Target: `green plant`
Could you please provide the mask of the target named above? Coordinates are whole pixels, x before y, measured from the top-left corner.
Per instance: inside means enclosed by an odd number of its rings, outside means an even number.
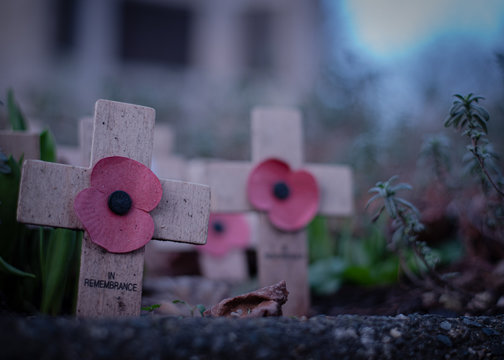
[[[386,250],[386,240],[383,234],[382,223],[370,225],[360,230],[360,235],[356,236],[351,225],[347,223],[342,227],[337,239],[332,239],[329,235],[325,218],[317,217],[308,228],[310,252],[309,282],[313,291],[320,295],[326,295],[334,293],[345,283],[367,286],[390,284],[398,280],[399,261],[396,255]],[[313,253],[311,249],[319,249]]]
[[[26,131],[27,129],[25,118],[18,104],[16,103],[13,90],[9,89],[7,93],[7,107],[9,122],[11,126],[13,131]]]
[[[326,218],[322,216],[316,216],[310,223],[307,229],[308,237],[309,241],[308,242],[309,262],[312,263],[325,258],[331,257],[334,252],[334,244],[329,232]]]
[[[1,149],[0,150],[0,173],[4,174],[8,174],[11,172],[11,168],[8,163],[9,162],[9,158],[3,153]]]
[[[448,174],[451,170],[450,149],[451,143],[449,138],[442,134],[438,134],[436,135],[432,135],[426,138],[422,144],[419,156],[419,165],[421,165],[422,170],[425,169],[425,165],[429,166],[437,179],[446,184]]]
[[[458,93],[454,95],[456,99],[453,103],[448,115],[444,123],[444,127],[453,127],[469,138],[471,142],[466,148],[473,156],[469,158],[465,158],[467,169],[474,173],[478,172],[482,177],[482,181],[489,184],[497,193],[501,198],[504,197],[504,192],[502,189],[502,177],[498,168],[495,163],[497,157],[487,137],[488,132],[487,123],[490,118],[489,114],[483,107],[479,106],[479,101],[485,98],[479,96],[475,96],[471,93],[464,97]]]
[[[0,256],[0,271],[4,273],[21,277],[35,278],[36,277],[34,274],[22,271],[13,266],[9,264]]]
[[[397,282],[399,275],[399,261],[397,256],[393,253],[387,250],[387,241],[383,230],[384,226],[383,222],[365,227],[361,236],[355,237],[350,228],[344,228],[340,235],[338,243],[339,247],[337,254],[345,261],[346,266],[342,274],[343,280],[350,283],[361,285],[382,285]]]
[[[141,307],[142,312],[143,311],[152,312],[156,309],[160,308],[161,305],[159,304],[154,304],[152,305]]]
[[[419,220],[420,214],[417,208],[413,204],[406,200],[397,196],[397,192],[404,190],[412,190],[412,187],[406,183],[392,184],[399,177],[395,176],[384,182],[378,182],[375,186],[368,191],[375,194],[367,201],[366,208],[374,202],[381,201],[382,203],[373,218],[375,222],[384,211],[385,211],[392,220],[393,233],[388,244],[389,248],[397,253],[399,257],[401,268],[411,281],[418,282],[417,276],[415,275],[407,261],[407,249],[413,250],[417,262],[417,267],[422,275],[435,275],[434,268],[439,259],[425,243],[417,240],[420,233],[424,230],[424,226]]]
[[[61,229],[53,230],[29,227],[16,221],[17,202],[21,172],[22,157],[18,162],[11,156],[0,152],[0,233],[2,237],[0,244],[0,294],[9,310],[24,312],[40,312],[54,315],[73,312],[76,296],[80,249],[82,233]],[[7,98],[8,119],[13,130],[22,131],[27,128],[24,117],[14,98],[13,92],[9,90]],[[48,161],[56,161],[56,154],[54,141],[49,131],[45,130],[40,135],[40,148],[41,160]]]

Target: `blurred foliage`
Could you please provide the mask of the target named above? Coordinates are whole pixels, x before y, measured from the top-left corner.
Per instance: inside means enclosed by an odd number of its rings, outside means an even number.
[[[365,229],[365,235],[356,238],[352,233],[352,228],[348,222],[343,228],[337,240],[330,246],[324,245],[325,249],[332,249],[321,257],[314,256],[310,253],[309,281],[312,289],[317,294],[326,295],[336,292],[344,282],[361,285],[380,285],[393,283],[398,280],[398,272],[399,266],[397,257],[386,250],[386,241],[381,228],[377,226],[371,226]],[[321,240],[315,238],[316,233],[311,231],[312,225],[320,226],[321,220],[317,219],[309,228],[310,249]]]
[[[500,170],[496,164],[498,157],[487,137],[488,133],[487,123],[490,119],[490,116],[486,109],[479,105],[479,101],[485,98],[479,96],[475,96],[471,93],[465,96],[458,94],[454,94],[455,99],[444,122],[444,127],[453,127],[457,130],[470,139],[471,143],[466,147],[472,157],[465,157],[466,168],[470,173],[479,175],[485,192],[486,194],[491,186],[502,199],[504,195],[502,188],[503,180]]]
[[[424,230],[424,226],[420,220],[420,213],[416,207],[410,202],[402,198],[397,196],[397,192],[404,190],[412,190],[412,186],[406,183],[392,184],[398,178],[395,176],[384,182],[379,182],[368,192],[375,193],[367,202],[366,207],[375,202],[382,202],[373,218],[373,222],[377,220],[384,211],[392,220],[392,225],[393,233],[388,243],[388,247],[398,254],[401,266],[406,275],[412,280],[416,282],[416,277],[410,269],[410,267],[406,260],[406,252],[410,248],[420,261],[419,269],[423,271],[427,270],[431,273],[439,260],[426,244],[418,240],[419,234]],[[426,269],[423,269],[421,265],[424,265]]]
[[[310,256],[309,281],[311,289],[318,295],[329,295],[334,293],[344,284],[351,284],[365,286],[377,286],[391,284],[398,282],[401,276],[401,261],[399,255],[391,250],[389,241],[386,235],[387,222],[383,219],[379,219],[374,223],[355,228],[349,221],[344,223],[337,235],[333,237],[328,234],[326,219],[320,216],[315,218],[308,228]],[[431,256],[436,258],[442,264],[449,264],[459,259],[463,254],[461,243],[457,241],[449,241],[430,251]],[[404,264],[408,266],[408,271],[417,274],[426,271],[425,265],[417,261],[415,252],[407,247],[404,251]]]
[[[418,166],[424,173],[426,168],[430,168],[432,174],[441,182],[446,183],[447,177],[451,170],[451,158],[450,154],[451,146],[451,142],[449,138],[442,134],[439,134],[433,135],[427,137],[422,144],[419,155]]]
[[[458,94],[454,95],[455,99],[444,122],[445,127],[453,127],[470,140],[470,144],[465,147],[467,151],[462,158],[465,173],[470,175],[479,181],[486,200],[486,206],[475,216],[484,217],[481,223],[485,225],[480,229],[484,239],[494,239],[503,247],[504,233],[504,179],[498,162],[499,157],[488,137],[489,132],[487,123],[491,120],[488,111],[478,104],[483,98],[470,93],[465,96]],[[468,209],[463,209],[466,214]]]
[[[9,89],[7,93],[7,103],[8,119],[11,126],[12,130],[17,131],[27,131],[27,125],[23,114],[20,108],[16,102],[14,97],[14,93],[12,89]]]
[[[484,193],[488,194],[492,188],[490,178],[486,176],[486,173],[491,174],[496,177],[496,185],[498,189],[501,189],[503,185],[503,178],[498,164],[499,156],[494,150],[493,144],[487,142],[483,139],[484,143],[477,146],[477,156],[474,155],[473,151],[464,154],[462,161],[464,165],[464,172],[478,179],[482,186]],[[480,165],[484,163],[484,168]]]
[[[9,310],[26,313],[69,314],[73,312],[75,302],[80,253],[81,233],[63,229],[52,230],[28,226],[17,222],[16,217],[17,203],[23,158],[16,160],[6,154],[0,153],[0,231],[2,238],[0,245],[0,296],[1,306]],[[21,110],[15,101],[13,92],[9,90],[7,98],[7,116],[13,130],[23,131],[28,128]],[[49,131],[45,130],[40,135],[40,145],[41,161],[56,161],[55,143]]]
[[[450,109],[449,114],[444,123],[445,127],[454,127],[458,130],[463,131],[463,135],[467,135],[472,138],[475,137],[475,138],[479,137],[482,133],[487,134],[488,132],[486,124],[489,120],[490,117],[487,111],[482,107],[478,105],[480,100],[485,99],[481,96],[475,96],[471,93],[465,97],[459,94],[454,95],[456,99]]]
[[[311,263],[315,261],[331,257],[334,252],[334,243],[329,232],[327,224],[327,219],[322,216],[316,216],[309,225],[307,230],[308,232],[309,244],[308,242],[309,252],[309,262]]]

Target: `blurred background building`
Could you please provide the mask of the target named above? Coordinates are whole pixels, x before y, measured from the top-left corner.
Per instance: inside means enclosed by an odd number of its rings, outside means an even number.
[[[242,148],[248,133],[248,121],[250,108],[257,104],[300,105],[312,91],[319,72],[322,53],[322,13],[319,1],[308,0],[56,0],[1,0],[0,8],[0,92],[12,87],[28,115],[49,123],[59,142],[72,143],[77,141],[76,126],[78,117],[91,113],[96,99],[104,98],[156,107],[157,121],[173,123],[182,137],[200,133],[187,152],[199,155],[213,154],[215,141],[226,138],[231,147]]]
[[[357,2],[350,0],[0,0],[0,100],[5,99],[7,88],[12,88],[28,118],[49,126],[61,145],[77,144],[77,124],[80,117],[92,114],[95,101],[102,98],[154,107],[157,112],[157,122],[170,124],[176,131],[176,151],[188,157],[209,156],[231,159],[248,159],[250,146],[250,110],[257,105],[297,106],[303,110],[307,160],[324,162],[351,162],[358,168],[359,162],[385,169],[377,164],[380,157],[396,168],[413,165],[423,139],[422,134],[443,131],[442,125],[454,93],[474,93],[485,96],[485,105],[495,120],[503,115],[504,54],[499,35],[489,44],[469,27],[459,31],[438,29],[427,38],[412,38],[403,50],[383,61],[364,49],[356,31],[358,25],[349,5],[360,4],[361,11],[369,12],[377,5],[370,0]],[[415,14],[415,6],[389,0],[387,16],[368,14],[372,21],[363,25],[376,36],[381,35],[381,44],[394,43],[394,38],[404,38],[404,21]],[[430,19],[441,10],[418,4],[424,11],[423,21],[414,23],[424,29],[432,29]],[[493,120],[492,134],[503,134],[504,123]],[[369,152],[371,142],[378,147]],[[0,107],[0,120],[5,113]]]

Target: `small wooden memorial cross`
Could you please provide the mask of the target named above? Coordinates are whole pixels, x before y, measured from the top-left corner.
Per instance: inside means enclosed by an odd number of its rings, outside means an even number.
[[[140,314],[144,255],[144,247],[125,253],[112,253],[93,243],[85,230],[82,246],[77,308],[76,315],[82,317],[117,316],[134,316]],[[18,221],[37,225],[78,229],[84,229],[74,210],[74,198],[84,189],[89,188],[92,168],[88,168],[36,161],[25,161],[23,168],[18,207]],[[91,167],[95,166],[100,159],[116,156],[131,158],[149,167],[151,159],[155,113],[154,109],[110,101],[100,100],[96,103],[91,158]],[[162,198],[156,208],[150,212],[154,223],[153,239],[203,244],[206,240],[210,202],[210,188],[206,186],[171,180],[161,180]]]
[[[314,176],[319,188],[319,201],[318,214],[329,216],[349,216],[353,211],[351,168],[344,166],[309,164],[303,164],[302,126],[300,113],[296,110],[275,108],[260,108],[254,110],[252,116],[252,164],[243,162],[226,162],[209,164],[207,171],[216,211],[226,212],[253,210],[247,198],[247,181],[252,168],[267,159],[276,158],[289,164],[292,170],[305,169]],[[265,213],[260,213],[258,229],[258,267],[260,286],[267,286],[282,280],[286,281],[289,294],[288,300],[283,309],[284,315],[297,316],[307,315],[309,308],[308,264],[307,237],[305,229],[294,231],[282,231],[275,227]]]
[[[245,281],[249,276],[246,249],[252,245],[251,243],[254,238],[254,226],[255,214],[235,213],[226,214],[216,212],[216,214],[210,216],[208,239],[207,244],[203,247],[198,247],[199,253],[199,263],[201,271],[204,277],[214,280],[222,280],[237,283]],[[207,184],[209,182],[207,169],[210,164],[218,160],[199,159],[188,162],[188,176],[190,181]],[[216,210],[214,199],[212,195],[212,200],[211,211]],[[212,244],[212,241],[217,242],[221,244]],[[213,246],[213,251],[207,249]]]
[[[167,124],[161,124],[157,123],[154,129],[154,139],[151,169],[159,178],[168,178],[188,181],[186,174],[186,162],[181,156],[177,156],[174,152],[176,134],[171,126]],[[153,277],[162,276],[171,265],[173,252],[181,252],[194,250],[194,246],[186,243],[164,242],[155,241],[147,244],[145,248],[145,269],[147,276]],[[197,182],[203,185],[204,182]]]

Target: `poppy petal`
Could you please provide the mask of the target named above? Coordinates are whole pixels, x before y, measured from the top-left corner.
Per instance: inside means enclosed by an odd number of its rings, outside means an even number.
[[[233,249],[240,248],[245,248],[250,242],[250,231],[248,223],[245,217],[240,214],[210,214],[207,244],[197,248],[204,252],[214,256],[223,256]],[[217,229],[216,224],[219,224],[220,229]]]
[[[255,167],[249,176],[247,186],[247,195],[250,203],[256,208],[260,210],[268,210],[273,206],[275,199],[272,193],[273,186],[278,182],[285,181],[290,171],[290,168],[288,164],[278,159],[269,159],[262,162]]]
[[[91,241],[100,246],[113,253],[124,253],[133,251],[142,247],[152,238],[154,231],[154,223],[151,216],[147,212],[132,207],[127,214],[122,216],[114,214],[108,207],[108,196],[104,193],[94,188],[87,188],[80,192],[76,197],[74,201],[74,209],[83,226],[89,234]]]
[[[272,223],[278,228],[285,231],[295,231],[304,228],[314,217],[317,214],[319,206],[319,190],[315,177],[305,170],[301,170],[296,172],[290,173],[287,179],[287,184],[291,191],[290,195],[287,199],[281,200],[275,199],[274,204],[269,212],[269,217]]]
[[[91,175],[91,187],[95,188],[102,192],[108,196],[113,192],[119,190],[125,191],[131,198],[133,202],[133,207],[149,212],[155,208],[162,198],[162,187],[159,180],[153,172],[147,167],[139,162],[128,158],[117,156],[104,158],[97,162],[93,168]]]

